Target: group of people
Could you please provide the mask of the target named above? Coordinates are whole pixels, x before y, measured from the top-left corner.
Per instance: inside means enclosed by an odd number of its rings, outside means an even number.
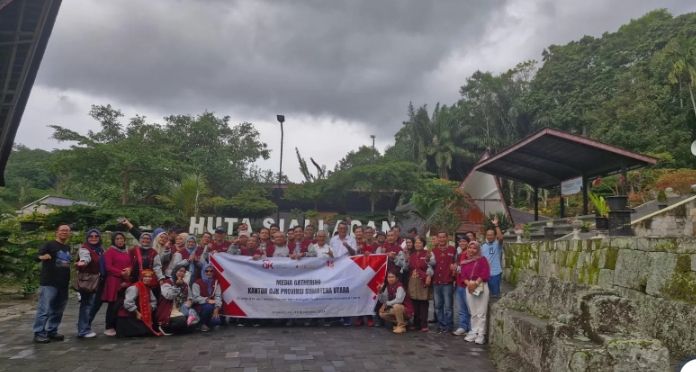
[[[324,229],[315,232],[313,226],[296,226],[285,235],[275,224],[252,233],[246,224],[241,224],[234,239],[230,241],[224,227],[217,227],[213,233],[204,232],[199,242],[196,237],[180,231],[157,229],[153,232],[142,232],[125,219],[121,222],[139,243],[128,249],[126,233],[117,231],[111,234],[111,245],[106,250],[102,244],[102,233],[96,229],[89,229],[74,261],[68,243],[71,232],[69,224],[57,227],[55,240],[46,243],[38,252],[37,260],[42,262],[38,303],[33,329],[35,342],[44,343],[64,340],[58,330],[68,298],[71,267],[76,267],[80,301],[77,334],[79,338],[96,338],[91,322],[106,302],[105,335],[125,337],[150,335],[163,336],[196,330],[205,332],[227,323],[223,311],[220,287],[210,262],[210,256],[220,253],[249,256],[253,260],[282,257],[300,260],[304,257],[337,258],[350,255],[387,254],[387,278],[380,289],[374,315],[325,320],[326,326],[335,320],[347,326],[366,324],[371,327],[384,321],[393,324],[393,333],[403,333],[410,329],[428,332],[429,299],[433,298],[438,332],[464,336],[467,341],[485,343],[485,327],[489,296],[498,296],[500,292],[502,234],[497,221],[493,219],[494,229],[488,230],[484,244],[479,244],[473,231],[458,241],[458,247],[451,246],[446,232],[438,232],[430,249],[426,240],[412,228],[405,237],[397,226],[386,232],[378,232],[372,227],[354,226],[352,234],[348,233],[348,224],[340,221],[332,238]],[[459,324],[455,331],[453,325],[453,298],[458,300]],[[259,325],[257,321],[237,320],[237,325]]]

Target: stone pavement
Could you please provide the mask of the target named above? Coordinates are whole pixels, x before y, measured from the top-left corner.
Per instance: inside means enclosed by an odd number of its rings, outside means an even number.
[[[99,335],[95,340],[76,339],[77,302],[72,296],[59,332],[66,336],[66,341],[40,345],[33,344],[31,329],[33,311],[20,317],[0,322],[0,371],[215,371],[369,371],[373,370],[422,371],[495,371],[488,355],[487,347],[467,342],[461,337],[431,333],[410,332],[402,335],[395,335],[385,328],[345,327],[263,327],[259,328],[227,326],[206,334],[198,333],[181,336],[121,339]],[[103,332],[104,307],[95,320],[95,331]]]

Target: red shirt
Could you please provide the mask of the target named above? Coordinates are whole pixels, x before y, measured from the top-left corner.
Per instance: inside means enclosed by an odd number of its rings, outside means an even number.
[[[415,252],[409,256],[408,265],[409,265],[409,269],[412,273],[415,272],[421,280],[425,280],[427,275],[428,263],[428,252],[424,250],[415,251]]]
[[[473,261],[465,262],[468,260],[464,260],[460,267],[461,268],[460,273],[457,278],[457,284],[461,287],[466,287],[463,280],[475,280],[479,278],[484,282],[488,281],[490,277],[490,267],[488,262],[485,257],[481,257]]]
[[[357,242],[358,249],[359,253],[369,253],[371,254],[375,252],[376,248],[376,246],[371,245],[364,241],[362,242]]]
[[[210,244],[210,250],[214,252],[227,252],[231,243],[230,241],[224,241],[219,243],[213,240]]]
[[[300,253],[307,253],[309,245],[312,244],[312,241],[308,239],[304,239],[306,240],[302,240],[299,244],[300,248]],[[291,255],[292,254],[293,254],[295,250],[296,244],[297,243],[293,240],[288,243],[288,247]]]
[[[451,284],[453,281],[453,273],[450,266],[455,263],[456,249],[452,246],[448,246],[443,249],[438,246],[433,249],[433,254],[436,263],[434,269],[433,284],[443,285],[446,284]]]
[[[265,252],[266,257],[272,257],[274,253],[275,249],[275,247],[271,240],[270,239],[266,241],[261,240],[259,243],[259,249],[261,252]],[[264,247],[265,245],[265,249],[264,251]]]

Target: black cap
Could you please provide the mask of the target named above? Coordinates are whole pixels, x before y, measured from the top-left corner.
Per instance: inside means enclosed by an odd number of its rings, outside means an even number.
[[[226,230],[224,226],[219,226],[215,228],[214,232],[217,233],[226,233]]]

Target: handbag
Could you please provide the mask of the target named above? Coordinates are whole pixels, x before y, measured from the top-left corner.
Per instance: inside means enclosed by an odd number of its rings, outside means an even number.
[[[483,293],[484,289],[484,283],[482,282],[478,284],[478,285],[474,290],[472,293],[473,296],[479,296]]]
[[[97,291],[99,285],[100,277],[100,273],[90,273],[81,271],[77,271],[77,277],[75,283],[75,289],[82,292],[93,293]]]

